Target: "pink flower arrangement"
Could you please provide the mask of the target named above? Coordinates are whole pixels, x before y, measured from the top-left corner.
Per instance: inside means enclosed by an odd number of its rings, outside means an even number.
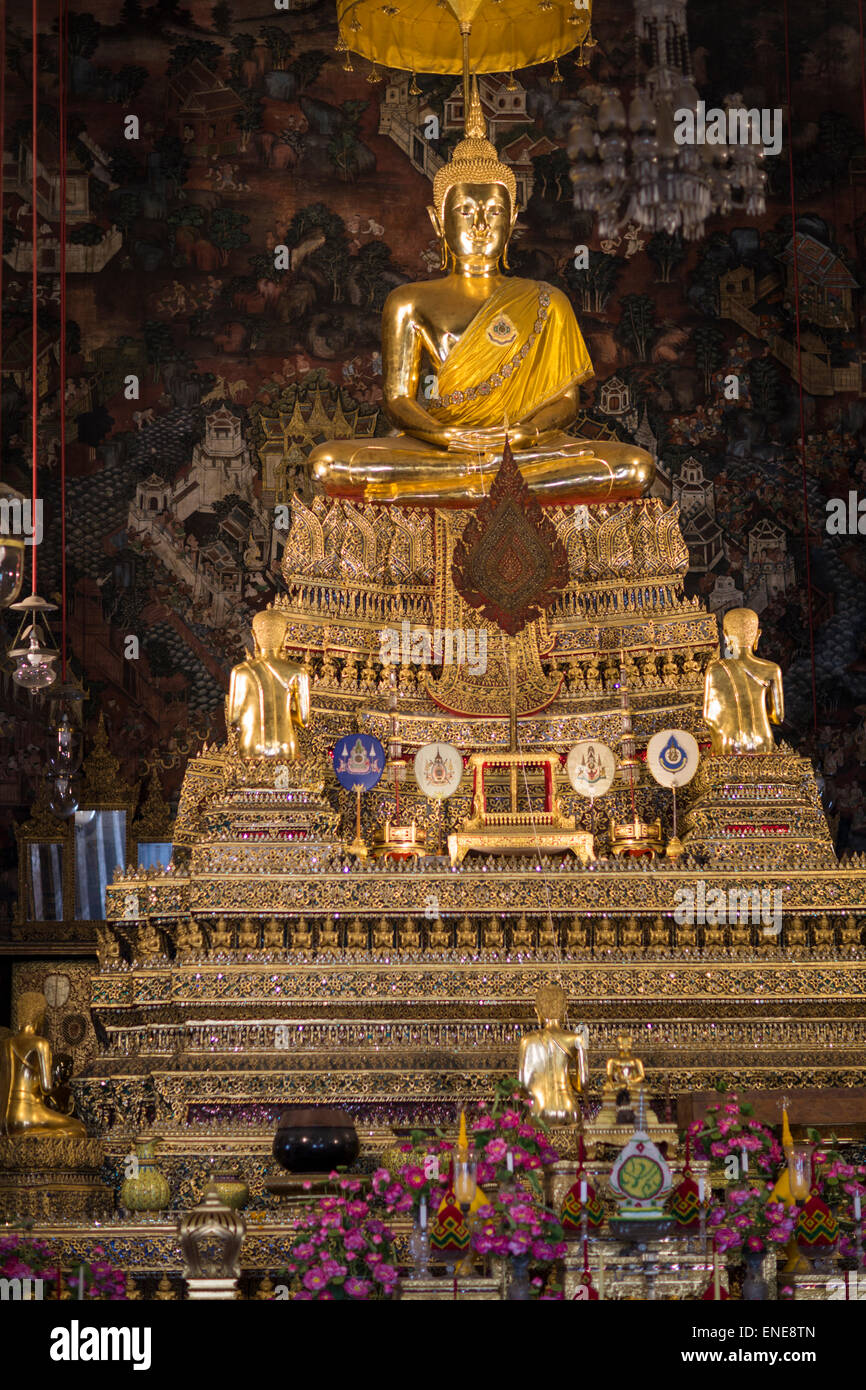
[[[522,1192],[506,1188],[499,1192],[488,1207],[484,1207],[472,1236],[472,1246],[480,1255],[530,1259],[534,1295],[540,1297],[552,1264],[565,1255],[568,1247],[558,1216],[539,1201]]]
[[[50,1248],[45,1242],[26,1236],[14,1234],[0,1238],[0,1278],[39,1278],[46,1282],[45,1298],[56,1297],[58,1275],[57,1251]],[[72,1297],[76,1299],[82,1288],[85,1299],[104,1301],[124,1301],[126,1297],[126,1277],[123,1271],[113,1266],[105,1260],[105,1249],[100,1246],[93,1246],[90,1260],[63,1272],[64,1285]]]
[[[773,1187],[772,1183],[757,1183],[751,1186],[729,1189],[726,1201],[714,1200],[708,1212],[708,1229],[714,1238],[719,1251],[744,1248],[748,1251],[757,1253],[788,1243],[793,1233],[798,1213],[796,1207],[772,1199]]]
[[[314,1205],[305,1209],[298,1222],[294,1238],[287,1252],[287,1271],[292,1280],[291,1298],[302,1301],[371,1300],[390,1296],[398,1285],[398,1272],[393,1263],[393,1232],[377,1214],[381,1195],[374,1190],[364,1192],[360,1180],[334,1173],[330,1176],[338,1186],[340,1193],[323,1197]],[[385,1187],[392,1187],[391,1175],[385,1172]],[[397,1183],[401,1197],[404,1188]]]
[[[694,1148],[695,1158],[710,1158],[713,1168],[722,1168],[729,1157],[734,1156],[742,1167],[744,1153],[750,1166],[754,1163],[760,1175],[771,1176],[785,1160],[778,1142],[770,1129],[753,1118],[753,1109],[748,1103],[740,1101],[736,1093],[726,1093],[723,1100],[709,1107],[704,1121],[695,1121],[688,1129]]]

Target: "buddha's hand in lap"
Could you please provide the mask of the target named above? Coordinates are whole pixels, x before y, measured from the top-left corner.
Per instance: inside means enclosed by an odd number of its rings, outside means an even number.
[[[503,428],[495,427],[486,429],[455,431],[449,440],[448,452],[495,455],[502,455],[506,438],[506,433]],[[530,428],[516,428],[507,432],[507,437],[513,450],[518,451],[531,445],[538,437],[538,431]]]

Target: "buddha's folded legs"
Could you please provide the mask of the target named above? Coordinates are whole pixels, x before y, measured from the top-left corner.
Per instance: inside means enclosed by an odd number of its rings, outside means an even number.
[[[341,496],[372,502],[454,507],[471,506],[488,493],[501,461],[501,452],[487,452],[483,455],[436,449],[409,435],[396,434],[371,441],[330,441],[317,447],[309,457],[313,476],[329,496]],[[656,470],[651,456],[639,447],[616,441],[586,441],[553,431],[531,448],[513,454],[527,483],[543,504],[550,505],[619,501],[641,496],[649,488]]]

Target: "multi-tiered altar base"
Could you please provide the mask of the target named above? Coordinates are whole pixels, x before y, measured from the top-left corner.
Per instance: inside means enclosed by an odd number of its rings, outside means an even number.
[[[287,562],[289,638],[313,678],[313,717],[306,760],[286,768],[242,760],[234,745],[206,749],[188,768],[176,831],[173,868],[124,875],[111,886],[92,1004],[102,1043],[99,1058],[76,1084],[80,1111],[119,1161],[139,1127],[155,1126],[163,1137],[161,1160],[183,1194],[195,1191],[205,1156],[232,1156],[262,1195],[275,1119],[286,1102],[327,1101],[350,1108],[369,1147],[388,1146],[394,1125],[454,1120],[464,1102],[490,1095],[495,1077],[515,1071],[520,1034],[532,1023],[537,987],[558,979],[590,1034],[591,1097],[599,1095],[602,1066],[621,1031],[632,1032],[660,1118],[672,1119],[678,1095],[723,1081],[790,1093],[799,1087],[859,1088],[866,1080],[866,956],[861,945],[866,906],[866,863],[836,861],[809,763],[782,748],[762,758],[705,758],[695,784],[679,797],[683,857],[609,857],[608,820],[659,818],[670,835],[670,795],[644,779],[634,793],[620,784],[592,808],[559,779],[561,812],[594,837],[596,860],[547,856],[528,843],[523,855],[474,854],[453,867],[446,856],[363,861],[344,847],[354,834],[354,806],[326,775],[328,747],[354,728],[393,739],[395,707],[401,744],[410,749],[438,738],[469,753],[508,748],[509,722],[499,635],[488,627],[488,668],[474,677],[464,667],[383,664],[383,630],[481,627],[432,555],[447,556],[461,522],[452,516],[319,503],[297,507]],[[519,747],[562,756],[579,738],[598,737],[616,747],[622,731],[621,665],[625,667],[637,747],[671,725],[706,737],[701,715],[703,669],[716,648],[716,620],[682,595],[685,558],[675,511],[651,501],[558,514],[575,578],[552,612],[520,640]],[[426,824],[429,845],[457,830],[473,811],[468,776],[438,822],[436,809],[405,781],[399,789],[401,822]],[[395,786],[386,779],[364,799],[364,833],[396,814]],[[545,792],[528,768],[525,792],[530,813]],[[487,805],[507,804],[508,786],[492,778]]]

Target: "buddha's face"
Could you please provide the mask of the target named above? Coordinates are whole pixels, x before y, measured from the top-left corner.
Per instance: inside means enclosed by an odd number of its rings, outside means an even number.
[[[444,203],[441,232],[450,251],[459,265],[476,263],[495,267],[503,256],[510,236],[514,218],[509,192],[501,183],[457,184],[448,189]]]

